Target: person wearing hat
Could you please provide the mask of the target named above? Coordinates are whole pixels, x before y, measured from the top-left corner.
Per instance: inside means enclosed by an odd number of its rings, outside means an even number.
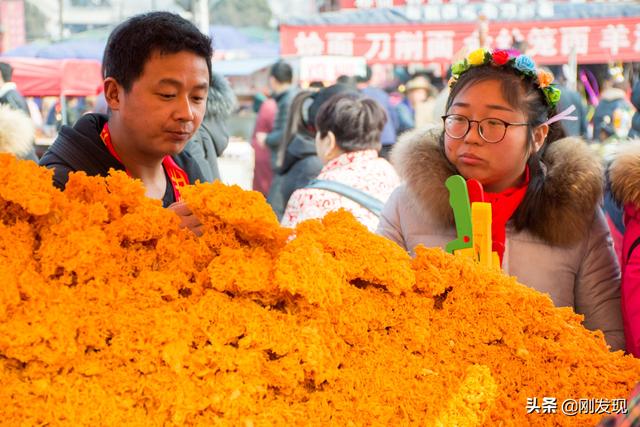
[[[433,112],[435,103],[435,99],[432,94],[433,88],[426,76],[422,75],[417,75],[408,81],[405,87],[405,98],[397,107],[401,125],[400,128],[403,131],[427,125],[431,123],[436,123],[433,117]]]

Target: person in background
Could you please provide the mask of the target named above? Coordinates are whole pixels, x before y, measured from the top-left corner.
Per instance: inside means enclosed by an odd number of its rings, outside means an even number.
[[[636,110],[632,117],[632,125],[628,135],[631,138],[640,138],[640,78],[638,78],[633,87],[631,97],[631,101]]]
[[[315,120],[315,143],[318,156],[324,165],[318,176],[318,180],[324,180],[334,184],[338,184],[350,191],[356,190],[384,204],[392,192],[400,183],[398,175],[387,160],[377,155],[381,145],[380,138],[387,117],[379,103],[362,95],[349,92],[332,96],[320,107]],[[321,218],[329,212],[345,208],[373,232],[378,224],[378,216],[365,206],[338,192],[312,186],[296,190],[289,200],[282,219],[282,226],[294,227],[302,221],[313,218]]]
[[[608,173],[611,183],[611,191],[615,200],[624,210],[624,231],[621,248],[621,268],[622,272],[621,291],[621,300],[627,351],[640,359],[640,247],[640,194],[640,141],[621,144],[610,165]]]
[[[185,151],[190,154],[200,169],[206,182],[211,182],[221,179],[217,160],[223,153],[229,142],[229,134],[226,123],[236,104],[237,99],[227,80],[221,75],[214,72],[211,77],[211,86],[209,87],[205,114],[202,122],[196,133],[186,146]]]
[[[431,123],[435,123],[433,117],[433,112],[435,103],[435,99],[432,94],[434,90],[429,80],[426,76],[419,74],[409,80],[405,87],[405,98],[397,107],[400,125],[400,133],[412,129],[425,126]]]
[[[10,105],[13,108],[22,111],[29,116],[30,113],[28,105],[25,99],[17,89],[16,83],[12,82],[13,68],[9,63],[0,62],[0,104]]]
[[[283,140],[290,103],[298,90],[292,85],[293,75],[293,71],[290,65],[283,61],[278,61],[270,69],[269,85],[272,91],[272,96],[277,104],[277,112],[273,128],[267,136],[265,142],[271,151],[271,161],[272,169],[275,170],[276,166],[276,154]]]
[[[35,135],[35,129],[32,121],[23,111],[15,109],[6,104],[0,104],[0,153],[10,153],[21,159],[28,160],[39,161],[34,153],[33,142]]]
[[[434,120],[438,121],[446,112],[446,105],[448,97],[449,97],[450,89],[447,83],[451,77],[452,74],[451,69],[449,66],[445,76],[446,78],[444,86],[438,93],[434,100],[433,105],[433,110],[432,115]]]
[[[627,136],[631,125],[631,118],[633,110],[633,106],[628,102],[626,97],[627,83],[621,74],[616,74],[605,81],[601,95],[592,120],[593,126],[593,140],[602,142],[613,136],[620,138]]]
[[[353,89],[357,88],[358,81],[356,77],[354,76],[340,75],[336,80],[336,84],[340,84],[352,87]]]
[[[40,165],[54,170],[53,184],[64,190],[70,172],[82,171],[92,176],[108,176],[110,169],[126,172],[131,177],[143,181],[146,196],[160,201],[179,215],[184,226],[199,234],[202,225],[181,200],[180,191],[183,186],[205,179],[195,160],[183,149],[199,128],[205,114],[209,87],[211,83],[211,59],[213,52],[210,38],[203,34],[191,23],[178,15],[165,12],[152,12],[135,16],[118,25],[109,36],[102,61],[105,97],[111,112],[109,116],[97,114],[85,114],[72,126],[63,126],[57,138],[40,160]]]
[[[255,153],[255,162],[253,182],[253,190],[259,191],[267,198],[273,178],[273,172],[271,156],[271,150],[266,145],[266,139],[268,134],[272,131],[277,111],[277,103],[271,98],[266,98],[261,104],[257,112],[256,122],[252,136],[251,143]]]
[[[381,135],[381,146],[380,155],[385,158],[388,158],[390,152],[396,141],[398,126],[398,119],[396,111],[392,105],[389,95],[383,90],[369,84],[372,76],[372,69],[367,65],[365,76],[356,76],[357,86],[361,93],[367,97],[378,102],[385,112],[387,119]]]
[[[35,134],[34,125],[31,119],[30,109],[26,100],[19,92],[15,83],[11,81],[13,73],[13,69],[10,64],[6,63],[0,62],[0,104],[24,114],[31,124],[27,125],[18,115],[13,114],[5,109],[3,113],[5,117],[4,126],[12,124],[10,118],[16,118],[16,128],[14,133],[4,141],[0,150],[4,151],[13,152],[19,158],[31,160],[38,162],[38,158],[35,151]],[[22,137],[28,134],[32,135],[30,141],[27,145]]]
[[[284,141],[276,155],[276,169],[266,202],[269,202],[280,221],[289,198],[296,189],[304,186],[319,173],[322,164],[316,154],[313,138],[313,132],[309,124],[309,108],[313,100],[314,91],[308,90],[302,90],[295,95],[291,105],[284,136]]]
[[[573,114],[578,119],[574,121],[565,120],[561,123],[566,135],[569,136],[577,136],[586,138],[588,129],[587,108],[585,101],[578,91],[568,88],[564,74],[561,67],[554,74],[551,70],[544,68],[553,75],[559,76],[557,86],[561,92],[561,96],[557,107],[558,111],[563,111],[573,105],[575,108]]]
[[[479,181],[484,191],[484,200],[492,205],[491,235],[494,251],[498,253],[502,269],[506,274],[517,277],[520,283],[547,294],[558,307],[568,306],[584,316],[584,327],[601,331],[612,350],[625,349],[620,296],[620,271],[612,244],[609,230],[600,206],[604,184],[601,162],[580,138],[566,138],[559,122],[566,117],[557,113],[556,104],[560,96],[549,74],[537,69],[533,60],[526,55],[513,56],[508,51],[479,49],[453,66],[451,89],[442,128],[414,131],[400,139],[391,159],[405,182],[392,195],[383,210],[378,231],[413,254],[417,245],[445,248],[448,243],[464,236],[457,236],[446,180],[454,174]]]
[[[312,179],[316,178],[322,167],[322,162],[317,155],[314,137],[316,133],[315,120],[320,107],[332,96],[342,92],[359,93],[353,88],[345,85],[337,84],[318,91],[301,91],[294,99],[292,103],[284,143],[277,156],[277,174],[274,178],[270,193],[267,200],[273,208],[279,220],[282,218],[289,199],[295,190],[307,186]]]

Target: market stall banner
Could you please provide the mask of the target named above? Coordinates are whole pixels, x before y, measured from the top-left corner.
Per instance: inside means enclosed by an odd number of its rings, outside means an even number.
[[[449,63],[466,50],[472,50],[479,47],[478,29],[476,23],[458,23],[454,24],[360,25],[304,26],[281,25],[281,55],[331,55],[364,56],[368,63],[388,63],[399,64],[432,62]],[[633,18],[568,20],[537,22],[494,22],[490,24],[487,41],[492,48],[507,49],[512,47],[514,40],[523,40],[527,46],[527,52],[540,64],[564,64],[575,49],[578,63],[607,63],[613,61],[631,62],[640,60],[640,17]]]
[[[101,89],[102,85],[101,65],[99,61],[77,59],[59,60],[31,58],[0,57],[0,62],[8,62],[13,68],[13,79],[18,89],[25,96],[90,96],[97,95]]]

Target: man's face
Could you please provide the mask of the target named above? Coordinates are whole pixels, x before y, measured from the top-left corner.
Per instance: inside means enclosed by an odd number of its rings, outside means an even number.
[[[209,82],[209,72],[205,59],[188,50],[173,54],[153,53],[145,65],[142,73],[138,79],[134,81],[128,93],[118,84],[118,98],[113,109],[112,100],[109,105],[114,112],[113,118],[126,133],[126,144],[132,144],[136,151],[154,157],[161,157],[180,153],[200,125],[205,113]]]

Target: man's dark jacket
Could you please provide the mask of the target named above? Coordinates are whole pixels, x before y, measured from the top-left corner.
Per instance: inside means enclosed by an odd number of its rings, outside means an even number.
[[[77,121],[74,126],[63,126],[54,142],[40,160],[40,165],[54,170],[53,182],[56,187],[64,189],[68,180],[69,172],[83,171],[91,176],[107,176],[110,169],[125,171],[125,166],[112,156],[100,137],[100,133],[109,117],[101,114],[86,114]],[[204,182],[204,178],[197,164],[188,153],[183,152],[172,157],[175,161],[187,174],[189,178],[189,182],[193,184],[197,180]],[[173,201],[173,191],[167,191],[167,195],[162,199],[165,207]]]

